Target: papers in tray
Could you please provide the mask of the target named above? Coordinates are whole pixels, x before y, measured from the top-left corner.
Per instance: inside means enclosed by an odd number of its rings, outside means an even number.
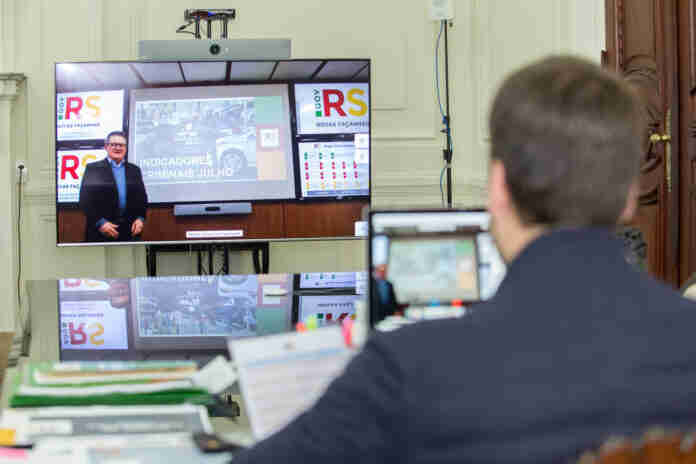
[[[18,371],[9,404],[13,407],[95,405],[175,404],[186,402],[208,403],[211,399],[207,390],[193,382],[192,378],[198,370],[195,363],[186,361],[160,362],[136,362],[95,363],[91,362],[69,363],[28,363]]]
[[[209,464],[221,464],[230,462],[230,453],[205,454],[201,452],[188,434],[168,434],[164,435],[91,437],[87,438],[53,439],[42,440],[34,449],[32,458],[37,462],[81,464],[148,463],[186,464],[196,463]]]
[[[2,426],[16,430],[16,444],[30,444],[49,437],[67,437],[113,435],[181,433],[211,432],[212,428],[205,407],[186,404],[167,406],[115,406],[61,407],[5,410],[2,415]]]

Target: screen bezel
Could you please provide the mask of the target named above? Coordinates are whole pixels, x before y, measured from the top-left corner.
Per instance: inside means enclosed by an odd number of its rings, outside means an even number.
[[[368,207],[372,200],[373,185],[372,159],[373,155],[372,128],[373,120],[372,101],[372,64],[370,58],[304,58],[300,59],[219,60],[230,66],[235,63],[275,63],[273,70],[266,80],[245,80],[201,81],[172,84],[159,84],[139,88],[184,87],[234,85],[287,84],[290,116],[291,147],[294,176],[294,198],[284,199],[233,200],[177,202],[153,202],[148,204],[154,207],[171,207],[175,205],[212,203],[219,204],[249,203],[268,204],[301,204],[361,201],[367,201]],[[344,195],[303,197],[301,192],[299,163],[295,84],[331,84],[366,83],[368,87],[368,133],[370,138],[368,172],[368,193],[363,195]],[[58,202],[58,178],[60,174],[60,166],[56,163],[55,173],[56,223],[56,247],[89,246],[121,246],[171,244],[243,242],[299,241],[329,239],[365,239],[349,235],[300,237],[291,236],[265,237],[261,238],[156,240],[121,242],[104,241],[96,242],[59,242],[60,230],[59,212],[79,209],[79,202]],[[66,150],[93,149],[104,149],[104,139],[89,139],[58,142],[57,106],[58,88],[58,66],[68,64],[78,65],[101,64],[130,64],[153,63],[159,64],[176,63],[210,63],[210,60],[188,60],[115,60],[93,61],[63,61],[54,63],[53,118],[54,125],[53,130],[54,148],[52,156],[57,160],[58,152]],[[296,62],[321,62],[314,75],[308,79],[271,79],[279,63],[294,63]],[[321,69],[329,62],[365,62],[363,66],[349,79],[323,78],[317,77]],[[130,119],[129,114],[130,87],[118,87],[103,84],[87,88],[63,90],[59,93],[119,90],[124,90],[124,120],[123,129],[128,135]],[[337,140],[338,135],[331,135],[331,141]],[[365,73],[367,77],[357,77]],[[342,134],[344,137],[355,134]]]
[[[228,63],[275,62],[356,61],[366,61],[368,79],[352,81],[368,84],[368,132],[370,137],[369,158],[369,192],[365,195],[343,195],[312,197],[303,197],[301,193],[299,174],[298,138],[316,140],[318,135],[320,141],[340,141],[335,138],[354,136],[346,133],[301,135],[298,132],[295,92],[295,84],[346,84],[350,81],[336,79],[318,79],[312,80],[304,79],[252,80],[254,81],[195,82],[173,85],[166,84],[143,88],[183,88],[187,87],[237,85],[241,86],[254,85],[283,84],[287,85],[290,114],[291,149],[293,153],[294,170],[295,198],[283,199],[226,200],[179,202],[153,202],[148,204],[155,206],[171,206],[178,204],[265,202],[296,202],[371,199],[372,191],[372,114],[371,59],[350,59],[298,59],[276,60],[224,60]],[[58,142],[57,107],[57,69],[59,65],[119,64],[152,63],[162,64],[173,63],[211,63],[204,60],[155,61],[143,60],[119,60],[115,61],[70,61],[54,63],[54,93],[53,104],[55,157],[59,151],[85,149],[104,149],[104,139],[90,139]],[[130,135],[129,129],[130,121],[129,113],[130,89],[116,88],[106,85],[102,88],[82,89],[78,92],[124,90],[124,99],[123,104],[124,118],[123,131]],[[58,202],[58,182],[55,183],[56,207],[77,208],[79,202]],[[59,167],[56,166],[56,181],[59,174]]]

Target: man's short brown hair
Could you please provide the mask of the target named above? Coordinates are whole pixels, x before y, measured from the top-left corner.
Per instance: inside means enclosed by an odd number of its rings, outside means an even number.
[[[625,207],[630,186],[637,179],[644,135],[640,101],[627,83],[611,73],[586,60],[572,57],[550,57],[527,66],[509,76],[502,85],[495,98],[490,115],[491,157],[501,161],[505,167],[507,184],[516,207],[524,223],[562,226],[611,225],[616,223]]]

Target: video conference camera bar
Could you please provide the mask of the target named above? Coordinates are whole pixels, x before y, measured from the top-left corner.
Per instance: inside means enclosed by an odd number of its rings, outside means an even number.
[[[186,9],[184,13],[184,18],[186,23],[177,29],[177,33],[190,33],[197,39],[201,39],[201,21],[207,22],[206,35],[207,39],[212,39],[212,23],[218,21],[222,23],[221,39],[228,39],[228,25],[230,20],[236,19],[236,9]],[[193,23],[195,26],[194,32],[184,30]]]

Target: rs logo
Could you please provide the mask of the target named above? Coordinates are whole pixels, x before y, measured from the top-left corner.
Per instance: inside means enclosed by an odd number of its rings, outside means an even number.
[[[104,334],[104,328],[102,324],[98,323],[92,323],[87,326],[87,330],[93,331],[89,336],[85,329],[85,323],[81,323],[76,329],[74,323],[70,322],[68,326],[70,342],[71,345],[82,345],[86,344],[88,339],[91,344],[99,346],[104,344],[104,340],[97,338]]]
[[[333,109],[341,117],[347,116],[344,106],[346,99],[352,105],[347,110],[350,115],[357,117],[365,115],[368,109],[367,103],[364,101],[365,91],[358,88],[352,88],[344,96],[344,92],[338,89],[314,89],[315,116],[320,117],[330,117]]]
[[[60,178],[63,181],[68,173],[75,180],[79,179],[78,170],[80,167],[84,168],[88,163],[98,160],[97,156],[93,154],[86,154],[79,157],[76,155],[65,155],[61,157]]]
[[[71,116],[78,119],[82,119],[83,115],[92,118],[99,118],[101,111],[99,104],[100,96],[94,95],[84,98],[79,96],[61,97],[58,104],[58,120],[70,120]]]

